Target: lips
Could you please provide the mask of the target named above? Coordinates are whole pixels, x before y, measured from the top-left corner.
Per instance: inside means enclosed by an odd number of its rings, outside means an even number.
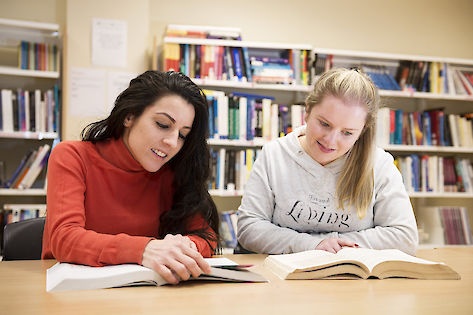
[[[317,141],[318,144],[320,149],[323,153],[330,153],[336,150],[332,149],[326,147],[319,142]]]
[[[163,158],[167,157],[167,154],[159,150],[152,148],[151,147],[151,151],[156,155],[162,158]]]

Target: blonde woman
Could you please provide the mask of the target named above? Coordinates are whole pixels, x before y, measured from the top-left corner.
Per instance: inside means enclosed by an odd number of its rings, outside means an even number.
[[[305,125],[284,137],[266,144],[255,163],[239,208],[238,239],[241,245],[249,251],[272,254],[289,253],[313,249],[320,249],[335,253],[344,246],[372,248],[376,249],[397,248],[409,254],[415,254],[418,242],[416,223],[411,203],[403,185],[401,174],[393,163],[393,156],[381,149],[375,147],[375,125],[379,99],[377,89],[368,77],[356,70],[334,69],[324,73],[316,83],[313,90],[306,99]]]

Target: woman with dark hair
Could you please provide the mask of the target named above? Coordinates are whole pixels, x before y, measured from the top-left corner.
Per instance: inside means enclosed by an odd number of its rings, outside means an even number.
[[[209,149],[206,141],[208,133],[208,110],[205,96],[201,89],[182,73],[147,71],[130,81],[130,86],[119,95],[109,116],[102,120],[89,124],[81,133],[82,141],[65,141],[58,144],[52,152],[48,162],[47,215],[43,239],[43,259],[55,259],[59,261],[98,266],[128,263],[136,263],[153,269],[171,284],[211,271],[203,257],[210,257],[217,247],[219,218],[216,207],[207,190],[206,182],[209,175]]]

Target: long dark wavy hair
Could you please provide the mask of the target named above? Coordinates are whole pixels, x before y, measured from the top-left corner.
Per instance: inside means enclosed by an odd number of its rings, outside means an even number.
[[[180,151],[168,163],[175,173],[174,184],[175,191],[172,208],[161,216],[158,234],[161,238],[168,234],[192,234],[200,236],[208,242],[213,241],[218,241],[219,217],[216,207],[207,189],[207,182],[210,172],[209,163],[210,159],[209,148],[207,143],[208,133],[208,107],[205,95],[201,89],[182,73],[170,71],[166,72],[148,71],[131,80],[129,87],[122,92],[117,98],[110,114],[107,118],[90,124],[81,131],[81,140],[95,142],[104,141],[111,138],[118,139],[123,135],[125,129],[124,122],[129,115],[139,117],[147,107],[153,104],[162,97],[170,95],[178,95],[194,106],[195,115],[192,127]],[[205,231],[205,226],[191,231],[189,219],[200,214],[216,234],[214,235]]]

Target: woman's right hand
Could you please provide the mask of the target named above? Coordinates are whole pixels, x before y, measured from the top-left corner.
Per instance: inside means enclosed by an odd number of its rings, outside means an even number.
[[[143,254],[142,265],[152,269],[158,273],[165,280],[171,284],[176,284],[183,280],[187,280],[191,277],[197,277],[203,273],[210,273],[211,269],[209,265],[198,251],[195,244],[188,237],[180,235],[172,235],[168,234],[163,240],[151,240],[146,246]]]
[[[323,240],[316,246],[316,248],[314,249],[329,251],[327,252],[336,253],[343,247],[358,247],[358,244],[354,243],[354,242],[339,238],[327,238]]]

